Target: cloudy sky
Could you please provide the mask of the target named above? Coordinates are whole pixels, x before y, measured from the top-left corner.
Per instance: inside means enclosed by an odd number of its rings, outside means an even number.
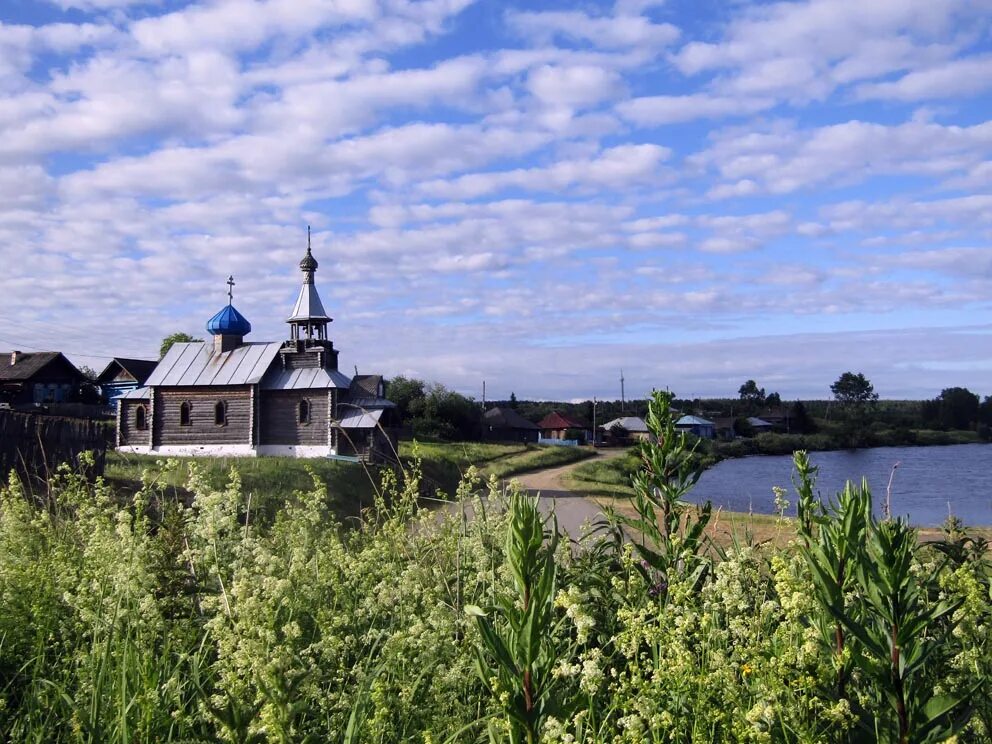
[[[226,276],[236,278],[235,304],[255,326],[250,340],[281,340],[299,283],[308,223],[312,225],[318,282],[344,369],[432,378],[477,398],[486,379],[489,397],[554,398],[618,397],[621,368],[629,397],[667,386],[681,396],[733,395],[748,377],[786,397],[829,397],[829,385],[843,370],[864,371],[883,397],[930,397],[955,384],[992,394],[992,0],[819,0],[759,3],[693,0],[546,3],[452,0],[3,0],[0,9],[0,349],[56,349],[98,370],[114,355],[154,358],[162,336],[180,330],[203,336],[203,323],[226,303]]]

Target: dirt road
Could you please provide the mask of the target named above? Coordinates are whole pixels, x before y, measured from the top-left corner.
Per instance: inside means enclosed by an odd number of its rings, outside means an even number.
[[[590,460],[584,460],[575,463],[516,476],[512,478],[533,494],[539,494],[541,507],[547,512],[553,507],[558,519],[559,526],[573,538],[577,538],[581,535],[583,523],[595,523],[602,515],[601,508],[590,500],[567,490],[563,484],[563,477],[575,468]],[[613,458],[624,454],[625,450],[621,449],[597,450],[596,458]]]

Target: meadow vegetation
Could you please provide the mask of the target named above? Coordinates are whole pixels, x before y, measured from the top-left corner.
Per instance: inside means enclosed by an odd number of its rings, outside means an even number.
[[[322,476],[272,505],[233,468],[219,484],[197,463],[170,462],[147,474],[126,504],[105,480],[91,483],[63,469],[44,496],[25,493],[16,482],[0,493],[0,738],[13,741],[90,742],[538,742],[884,742],[989,741],[992,728],[992,574],[985,543],[952,523],[939,543],[923,544],[903,521],[874,519],[868,484],[852,484],[825,504],[814,497],[816,472],[802,453],[796,455],[796,493],[777,496],[795,500],[799,512],[794,541],[783,547],[741,539],[716,549],[705,536],[715,514],[685,501],[700,472],[692,441],[674,432],[665,395],[652,400],[647,420],[662,444],[642,443],[626,512],[613,511],[601,529],[573,544],[531,498],[469,469],[453,497],[472,511],[419,509],[421,471],[415,463],[398,475],[385,470],[368,507],[346,526],[336,517]]]

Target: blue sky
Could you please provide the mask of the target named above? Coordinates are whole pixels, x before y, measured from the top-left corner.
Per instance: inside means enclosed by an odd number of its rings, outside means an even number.
[[[684,396],[732,395],[748,377],[786,397],[828,397],[830,383],[845,370],[864,371],[883,397],[930,397],[955,384],[992,394],[992,2],[956,0],[832,0],[756,3],[621,0],[615,4],[376,0],[161,0],[5,0],[0,15],[0,348],[64,349],[75,362],[100,369],[111,356],[154,357],[161,338],[177,329],[201,335],[204,322],[225,302],[227,275],[237,278],[235,304],[253,323],[252,341],[281,339],[297,288],[308,223],[320,266],[317,279],[344,370],[422,376],[478,397],[485,378],[490,397],[557,398],[618,397],[621,367],[631,396],[664,386]]]

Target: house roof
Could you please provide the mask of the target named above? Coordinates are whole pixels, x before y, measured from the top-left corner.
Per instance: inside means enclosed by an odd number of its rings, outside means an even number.
[[[618,424],[630,433],[637,433],[648,432],[649,430],[644,420],[638,417],[619,417],[601,425],[601,428],[608,431]]]
[[[109,382],[115,378],[118,374],[117,370],[122,370],[132,377],[137,383],[142,384],[156,367],[158,362],[150,360],[133,359],[123,358],[114,358],[104,369],[97,378],[96,383]]]
[[[148,387],[169,386],[219,386],[253,384],[260,382],[281,348],[281,343],[247,343],[225,352],[217,352],[210,342],[175,343],[145,382]]]
[[[124,399],[147,400],[149,399],[149,387],[139,387],[128,391],[127,391],[117,398],[119,400]]]
[[[375,398],[379,397],[382,380],[382,375],[357,375],[351,379],[350,391],[353,396]]]
[[[0,381],[7,382],[17,382],[30,380],[49,365],[59,360],[81,379],[82,375],[78,370],[61,352],[40,352],[18,353],[16,364],[10,364],[11,352],[0,353]]]
[[[686,415],[677,420],[675,426],[715,426],[714,422],[697,416],[690,415]]]
[[[484,413],[483,418],[487,425],[495,428],[508,429],[520,429],[537,430],[538,426],[524,418],[511,408],[495,407]]]
[[[587,425],[570,416],[561,413],[557,411],[553,411],[542,419],[537,426],[542,429],[570,429],[568,428],[580,429],[585,428]]]
[[[269,390],[330,389],[328,388],[343,389],[350,387],[351,380],[338,370],[328,370],[321,367],[286,370],[276,367],[262,379],[261,389]]]
[[[747,422],[753,427],[772,427],[775,425],[761,418],[755,417],[748,417]]]

